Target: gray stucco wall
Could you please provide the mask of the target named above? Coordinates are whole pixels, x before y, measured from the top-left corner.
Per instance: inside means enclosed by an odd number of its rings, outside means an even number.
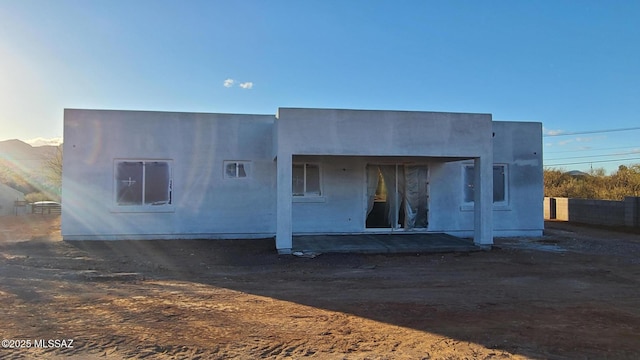
[[[15,201],[17,200],[24,201],[24,195],[23,193],[4,184],[0,184],[0,216],[14,215],[16,214]],[[23,207],[18,213],[24,214],[25,211]]]
[[[294,162],[304,161],[321,164],[323,195],[316,199],[293,198],[292,213],[293,232],[298,234],[320,232],[326,233],[339,232],[360,232],[364,230],[364,221],[365,217],[363,205],[364,197],[365,176],[364,169],[365,163],[362,158],[352,157],[326,156],[294,156]]]
[[[494,121],[493,126],[493,163],[505,165],[507,169],[507,204],[494,204],[493,230],[494,236],[519,236],[523,235],[540,236],[544,227],[543,217],[542,127],[540,123],[528,122],[508,122]],[[472,206],[466,205],[463,198],[463,166],[473,164],[467,160],[458,162],[435,164],[430,167],[430,182],[431,186],[430,199],[431,209],[430,230],[447,232],[453,234],[469,236],[473,225]]]
[[[442,157],[474,157],[491,150],[491,114],[480,114],[357,110],[312,109],[280,108],[278,112],[277,127],[279,152],[303,155],[358,155],[381,156],[422,156],[426,155]]]
[[[364,185],[366,181],[365,166],[369,163],[416,163],[427,164],[429,168],[429,231],[442,232],[464,236],[473,236],[473,208],[464,202],[463,166],[472,165],[472,161],[445,162],[441,159],[425,157],[362,157],[318,156],[294,156],[294,162],[301,161],[317,162],[322,164],[325,196],[321,202],[293,203],[293,233],[318,232],[361,232],[364,228],[366,202]],[[527,122],[493,122],[493,151],[494,163],[505,165],[507,169],[507,189],[508,195],[506,204],[493,205],[494,236],[541,236],[544,228],[543,211],[542,128],[541,123]]]
[[[509,203],[506,209],[494,212],[494,233],[498,235],[511,235],[513,229],[517,229],[520,234],[530,230],[532,234],[541,235],[544,228],[543,207],[544,191],[543,187],[542,136],[542,124],[533,122],[512,122],[494,121],[493,126],[495,135],[494,140],[494,164],[507,164],[508,170]]]
[[[293,232],[299,234],[315,232],[332,233],[345,233],[362,232],[365,227],[366,211],[365,187],[366,179],[365,168],[368,163],[413,163],[426,164],[429,169],[429,231],[442,232],[468,237],[473,235],[473,207],[464,203],[463,167],[474,163],[467,161],[443,162],[435,158],[395,157],[294,156],[294,162],[310,162],[322,164],[323,194],[319,202],[293,202]],[[494,236],[541,236],[544,226],[542,214],[543,209],[542,170],[542,160],[538,158],[541,145],[536,145],[534,140],[536,132],[541,136],[541,128],[535,124],[525,125],[525,129],[519,129],[519,123],[498,124],[502,136],[496,139],[498,152],[502,151],[499,142],[503,138],[510,142],[515,141],[511,134],[531,130],[529,141],[517,143],[520,148],[521,156],[494,155],[500,160],[496,162],[507,166],[507,177],[508,197],[507,205],[493,205]],[[527,161],[530,154],[539,161]],[[529,183],[523,183],[524,179],[528,179]]]
[[[541,123],[491,122],[490,115],[302,109],[280,109],[280,119],[267,115],[243,115],[91,110],[65,110],[65,155],[64,159],[62,233],[65,239],[237,238],[274,236],[279,218],[276,213],[277,169],[273,154],[284,153],[293,154],[293,160],[321,163],[323,195],[318,199],[291,199],[291,191],[282,195],[291,205],[291,224],[293,233],[355,233],[365,231],[366,209],[366,165],[370,163],[412,162],[429,165],[429,230],[472,237],[474,229],[474,209],[463,202],[463,166],[474,161],[455,159],[478,156],[488,150],[496,163],[506,164],[508,171],[508,204],[493,208],[494,235],[540,235],[543,228],[542,211],[542,158]],[[127,212],[115,205],[114,182],[114,159],[171,160],[173,176],[173,205],[165,211]],[[246,179],[224,179],[222,163],[226,160],[251,161],[251,176]],[[285,180],[291,186],[290,168]],[[274,145],[283,147],[275,152]]]
[[[291,248],[291,233],[308,229],[304,224],[316,229],[320,224],[302,219],[300,214],[310,213],[310,204],[290,204],[291,186],[284,182],[291,178],[290,165],[291,157],[298,155],[345,155],[374,157],[387,156],[399,157],[410,156],[425,158],[437,158],[439,162],[463,158],[472,159],[481,166],[476,175],[478,186],[475,193],[478,207],[472,214],[474,241],[480,244],[492,244],[491,184],[492,144],[492,122],[489,114],[355,110],[280,108],[276,117],[278,170],[278,193],[276,246],[280,249]],[[365,231],[361,223],[354,222],[352,216],[345,216],[349,223],[334,222],[332,232],[348,231],[358,226],[360,231]],[[337,217],[342,209],[337,208],[329,215]],[[317,211],[327,207],[315,205]],[[350,194],[355,194],[359,191],[354,189]],[[362,194],[360,204],[364,205]]]
[[[271,156],[273,116],[123,111],[65,110],[63,194],[62,233],[65,238],[183,238],[233,237],[249,237],[272,236],[275,230],[274,220],[275,214],[275,164]],[[173,177],[173,207],[168,212],[125,212],[126,208],[115,207],[114,180],[114,159],[150,159],[171,160]],[[240,160],[251,161],[251,177],[247,179],[224,179],[222,162],[226,160]]]

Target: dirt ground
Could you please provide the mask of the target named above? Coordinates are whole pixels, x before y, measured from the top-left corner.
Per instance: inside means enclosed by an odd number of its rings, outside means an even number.
[[[276,255],[272,241],[175,241],[61,242],[58,216],[31,215],[0,218],[0,336],[4,339],[0,354],[1,359],[43,358],[114,359],[251,359],[255,358],[370,359],[640,359],[640,235],[575,226],[564,223],[549,223],[543,239],[496,239],[496,246],[492,251],[469,253],[388,255],[321,255],[313,259]]]

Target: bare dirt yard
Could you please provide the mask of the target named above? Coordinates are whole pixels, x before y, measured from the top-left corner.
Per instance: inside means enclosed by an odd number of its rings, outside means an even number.
[[[368,359],[640,359],[640,235],[551,222],[543,239],[497,239],[494,250],[470,253],[382,255],[324,254],[312,259],[278,255],[273,249],[273,241],[175,241],[61,242],[58,215],[33,215],[0,218],[0,334],[3,340],[0,359],[62,358],[95,359],[252,359],[257,358]]]

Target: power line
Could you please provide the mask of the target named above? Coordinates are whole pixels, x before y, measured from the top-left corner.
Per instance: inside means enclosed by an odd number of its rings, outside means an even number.
[[[624,156],[629,155],[640,154],[640,150],[636,151],[634,151],[625,153],[611,154],[597,155],[577,156],[569,157],[557,158],[549,159],[545,159],[546,161],[550,161],[565,160],[569,159],[590,158],[603,157],[620,156]]]
[[[577,150],[573,150],[553,151],[548,152],[546,151],[543,153],[547,154],[556,154],[572,152],[586,152],[593,151],[610,150],[614,150],[631,148],[635,148],[640,149],[640,147],[636,146],[624,146],[626,147],[621,147],[601,148],[581,149]]]
[[[544,134],[543,137],[569,136],[572,135],[590,134],[599,133],[616,132],[625,131],[640,130],[640,127],[632,127],[630,128],[609,129],[601,130],[586,131],[572,132],[565,132],[554,134]]]
[[[640,158],[640,157],[635,157],[637,158],[618,159],[612,160],[606,160],[590,161],[578,162],[566,163],[554,164],[544,165],[544,167],[561,166],[566,165],[587,164],[596,163],[617,162],[622,162],[632,160],[639,160]]]

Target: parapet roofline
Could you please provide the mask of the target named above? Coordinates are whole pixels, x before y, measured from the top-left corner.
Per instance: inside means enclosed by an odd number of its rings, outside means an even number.
[[[434,114],[447,114],[458,115],[462,114],[473,115],[494,116],[490,113],[468,112],[433,111],[419,110],[404,110],[382,109],[358,109],[336,108],[314,108],[292,107],[279,107],[275,118],[279,118],[279,114],[280,110],[305,111],[321,111],[356,112],[366,112],[389,113],[411,113]]]
[[[151,110],[129,109],[101,109],[79,108],[64,108],[64,111],[81,111],[104,112],[119,112],[142,113],[151,113],[174,114],[189,114],[216,115],[227,115],[250,116],[269,116],[273,118],[274,114],[245,113],[216,112],[189,111],[179,111]]]

